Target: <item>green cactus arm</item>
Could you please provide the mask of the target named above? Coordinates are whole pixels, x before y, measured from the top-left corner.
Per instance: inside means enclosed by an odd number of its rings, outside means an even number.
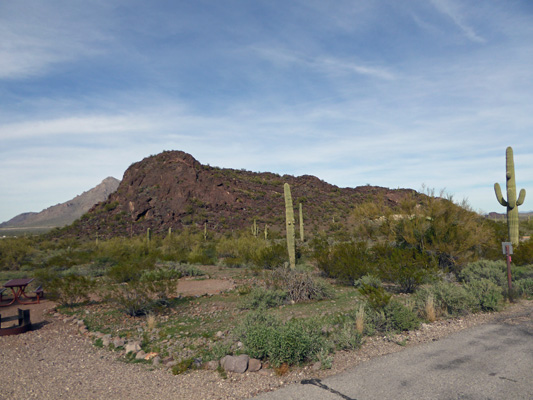
[[[525,189],[521,189],[519,195],[519,197],[516,203],[517,207],[518,206],[522,205],[525,199],[526,193]]]
[[[494,186],[495,191],[497,200],[503,206],[507,207],[508,204],[503,197],[500,185],[497,183],[495,183]]]

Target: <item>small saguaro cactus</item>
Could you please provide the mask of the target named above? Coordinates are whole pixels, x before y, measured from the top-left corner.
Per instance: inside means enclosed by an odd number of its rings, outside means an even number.
[[[300,239],[303,243],[304,239],[304,229],[303,216],[302,203],[299,203],[299,217],[300,235]]]
[[[251,228],[252,232],[252,235],[255,237],[259,236],[258,235],[258,229],[256,221],[256,219],[254,219],[253,222],[253,224]]]
[[[296,262],[295,251],[295,237],[294,224],[295,226],[294,214],[292,198],[289,184],[285,183],[284,186],[284,192],[286,212],[286,217],[287,243],[289,259],[290,267],[294,270]]]
[[[147,228],[147,241],[150,242],[152,238],[152,233],[151,228]]]
[[[268,226],[269,225],[265,224],[264,233],[265,240],[268,240]]]
[[[516,191],[515,172],[513,156],[513,151],[511,147],[507,147],[506,152],[506,177],[507,199],[506,201],[503,197],[499,183],[495,183],[494,187],[497,199],[501,205],[507,207],[507,218],[509,241],[516,247],[519,243],[519,219],[518,206],[522,205],[524,201],[526,193],[524,189],[521,189],[517,200],[516,195]]]
[[[207,231],[207,222],[204,222],[204,230],[203,237],[204,235],[204,240],[207,241],[207,236],[208,238]]]

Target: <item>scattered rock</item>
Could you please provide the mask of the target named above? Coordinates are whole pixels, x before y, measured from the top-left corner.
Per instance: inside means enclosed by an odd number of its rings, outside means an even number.
[[[220,362],[221,366],[223,367],[225,371],[230,372],[243,373],[247,370],[248,366],[248,362],[250,358],[248,355],[243,354],[238,356],[232,356],[228,355],[222,358]]]
[[[141,347],[139,342],[132,342],[126,344],[125,349],[126,353],[133,352],[137,352],[141,350]]]
[[[142,350],[139,350],[141,351],[137,352],[135,359],[140,360],[146,359],[145,358],[147,354]]]
[[[214,360],[207,362],[204,366],[204,368],[208,370],[216,370],[218,368],[219,364],[219,362]]]
[[[262,366],[261,361],[257,359],[253,358],[250,358],[248,362],[248,371],[251,372],[256,372],[260,370]]]
[[[125,344],[125,340],[122,338],[116,338],[113,340],[113,344],[116,348],[119,347],[123,347]]]

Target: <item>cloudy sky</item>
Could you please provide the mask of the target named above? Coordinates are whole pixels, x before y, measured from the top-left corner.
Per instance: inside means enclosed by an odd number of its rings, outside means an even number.
[[[374,0],[252,0],[139,1],[129,0],[39,0],[0,1],[0,222],[25,211],[38,211],[76,196],[111,175],[119,179],[130,164],[165,150],[184,150],[202,163],[214,166],[296,175],[311,174],[343,188],[369,184],[388,187],[444,189],[458,200],[466,199],[477,212],[504,211],[494,198],[493,183],[505,184],[505,148],[514,147],[517,185],[529,191],[522,211],[533,210],[533,3],[529,0]]]

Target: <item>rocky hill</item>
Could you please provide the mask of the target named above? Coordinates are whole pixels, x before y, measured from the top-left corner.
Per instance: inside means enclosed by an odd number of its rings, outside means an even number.
[[[120,181],[112,177],[108,177],[95,187],[85,192],[66,202],[52,206],[40,212],[31,212],[20,214],[8,221],[0,224],[0,228],[5,228],[50,229],[56,227],[62,227],[71,224],[85,213],[97,203],[106,200],[110,194],[118,188]]]
[[[175,230],[187,227],[203,228],[206,223],[209,230],[221,233],[251,228],[254,218],[262,229],[266,223],[270,229],[281,231],[285,229],[285,211],[283,188],[285,182],[290,183],[295,210],[299,202],[303,204],[305,226],[315,231],[334,223],[347,222],[354,206],[363,202],[379,198],[393,206],[406,196],[411,195],[415,192],[409,189],[392,190],[380,187],[368,186],[353,188],[340,188],[308,175],[296,177],[287,175],[282,176],[268,172],[259,173],[242,170],[225,169],[203,165],[190,155],[180,151],[167,151],[133,164],[127,170],[118,188],[107,200],[96,205],[72,226],[65,230],[66,234],[80,236],[126,236],[143,233],[149,228],[154,232],[166,233],[169,227]]]

